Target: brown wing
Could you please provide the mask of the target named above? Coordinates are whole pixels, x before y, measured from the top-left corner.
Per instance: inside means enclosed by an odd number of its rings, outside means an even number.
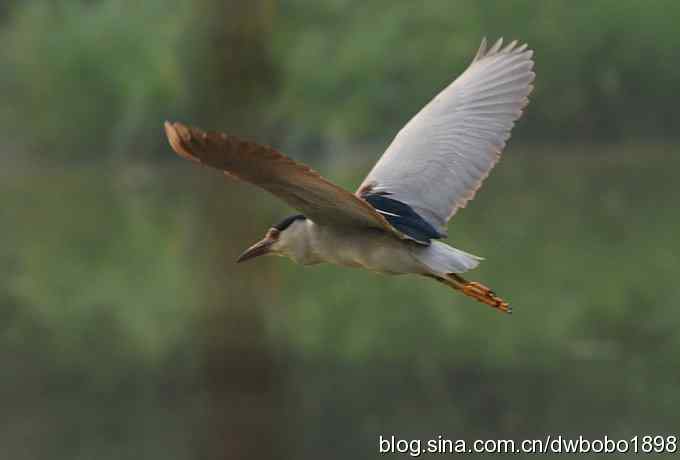
[[[377,228],[389,232],[402,239],[412,239],[391,226],[383,216],[376,212],[370,204],[346,190],[332,183],[310,168],[285,156],[273,148],[216,132],[207,132],[178,123],[165,122],[165,130],[171,146],[182,157],[221,170],[228,175],[263,188],[298,210],[317,223],[357,227]]]

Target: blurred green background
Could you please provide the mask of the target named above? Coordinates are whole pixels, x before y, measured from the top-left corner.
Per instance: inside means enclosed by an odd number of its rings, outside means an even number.
[[[378,436],[518,439],[560,434],[593,438],[678,433],[680,425],[680,307],[680,252],[678,200],[680,73],[677,1],[598,0],[593,2],[320,0],[4,0],[0,5],[0,124],[2,137],[0,181],[0,448],[5,459],[368,459],[378,457]],[[513,304],[514,316],[503,315],[426,279],[389,277],[329,266],[305,268],[274,257],[234,266],[239,253],[291,210],[271,196],[175,157],[166,143],[161,124],[167,118],[254,138],[307,162],[352,190],[403,124],[471,61],[482,36],[521,39],[535,49],[537,88],[505,154],[474,202],[451,222],[450,242],[487,259],[469,278],[487,283]]]

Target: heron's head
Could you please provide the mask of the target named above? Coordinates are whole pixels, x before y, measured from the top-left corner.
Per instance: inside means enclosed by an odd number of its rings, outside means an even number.
[[[268,230],[263,239],[253,245],[241,254],[236,263],[239,263],[260,256],[269,254],[273,255],[288,256],[294,258],[300,246],[300,240],[303,235],[303,228],[306,217],[302,215],[294,215],[288,217]]]

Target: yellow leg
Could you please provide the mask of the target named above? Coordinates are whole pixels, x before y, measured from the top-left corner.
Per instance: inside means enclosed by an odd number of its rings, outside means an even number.
[[[449,274],[448,279],[443,281],[455,289],[459,290],[464,294],[501,311],[507,313],[512,313],[512,309],[506,301],[495,295],[495,293],[489,288],[480,283],[468,281],[456,274]]]

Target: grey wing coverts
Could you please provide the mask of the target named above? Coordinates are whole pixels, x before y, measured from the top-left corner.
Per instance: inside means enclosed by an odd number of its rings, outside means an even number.
[[[483,181],[500,157],[514,123],[521,115],[532,89],[533,73],[532,51],[513,42],[503,48],[501,38],[487,51],[485,39],[471,64],[458,78],[441,92],[404,126],[360,186],[359,192],[368,190],[379,193],[387,193],[389,197],[408,204],[441,233],[446,234],[447,221],[473,197]]]

